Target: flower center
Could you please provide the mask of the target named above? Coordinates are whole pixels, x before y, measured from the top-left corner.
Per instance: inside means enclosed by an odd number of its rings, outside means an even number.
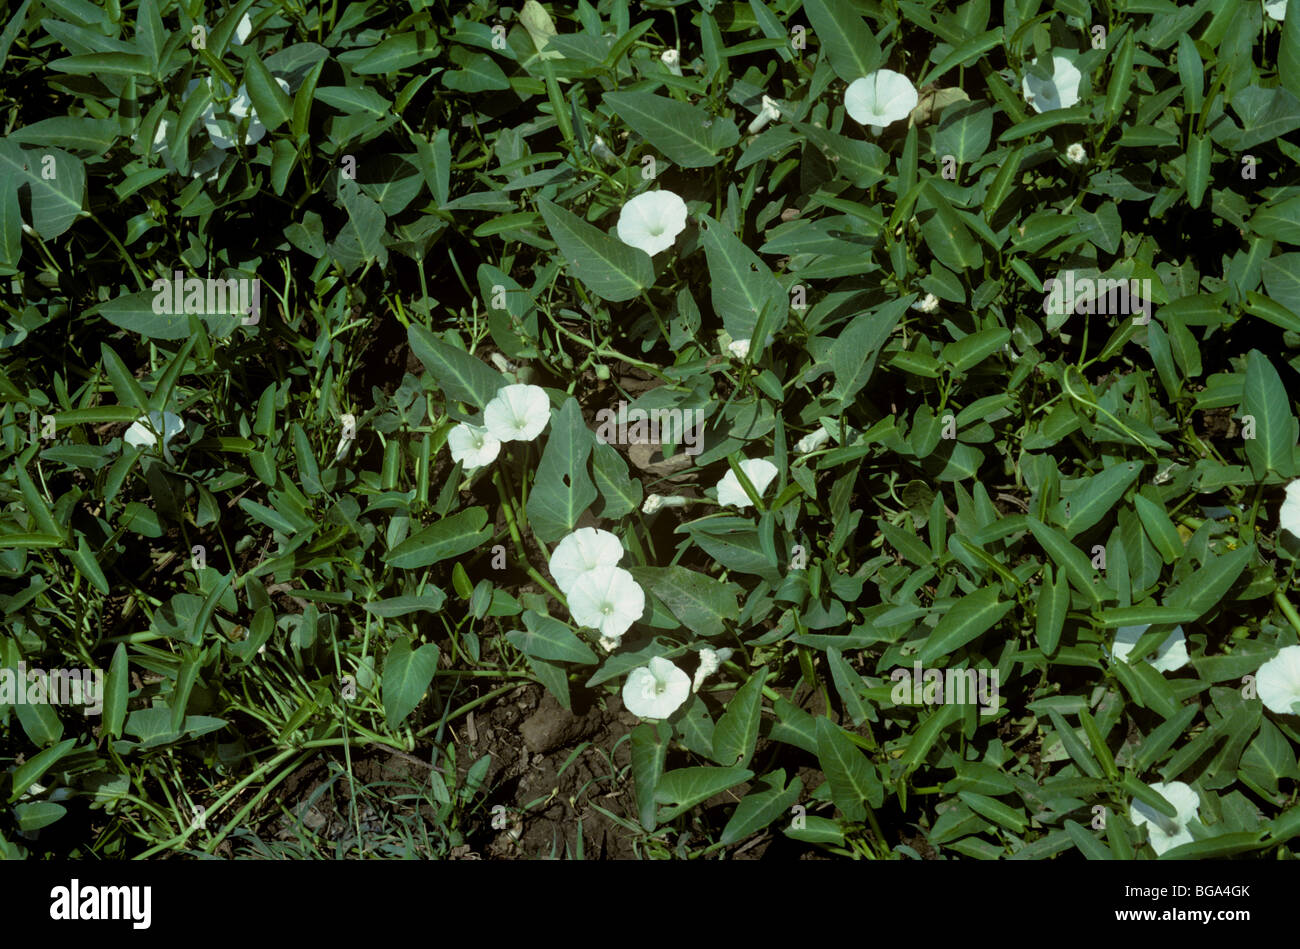
[[[604,604],[602,608],[602,613],[607,616],[612,613],[612,606],[608,604]]]

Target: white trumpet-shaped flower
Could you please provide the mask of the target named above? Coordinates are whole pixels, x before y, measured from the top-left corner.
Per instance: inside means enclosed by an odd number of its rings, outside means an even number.
[[[698,692],[704,681],[718,669],[721,663],[731,658],[732,650],[728,648],[716,650],[706,647],[700,650],[699,657],[699,665],[695,673],[692,683],[691,692]]]
[[[691,689],[691,678],[667,659],[656,656],[651,659],[648,665],[630,671],[622,692],[623,703],[629,711],[641,718],[654,719],[665,719],[672,715],[689,697]]]
[[[1289,715],[1300,714],[1300,649],[1300,645],[1291,645],[1283,648],[1271,659],[1261,665],[1256,676],[1257,693],[1265,706],[1276,714]]]
[[[603,637],[618,639],[643,615],[645,607],[645,593],[627,570],[614,566],[599,566],[583,573],[566,593],[572,617],[581,626],[599,630]]]
[[[1279,530],[1288,532],[1300,540],[1300,479],[1296,479],[1287,485],[1284,500],[1279,511]]]
[[[173,437],[184,430],[184,422],[182,418],[170,412],[150,411],[148,415],[149,426],[143,420],[133,423],[123,435],[124,442],[135,447],[146,448],[155,446],[158,441],[155,431],[161,434],[164,445],[170,442]]]
[[[888,69],[879,69],[851,83],[845,93],[845,107],[850,116],[860,124],[870,126],[873,134],[879,135],[884,126],[907,118],[919,102],[919,95],[914,85],[906,76]]]
[[[676,49],[666,49],[660,56],[661,61],[672,75],[681,77],[683,75],[680,63],[680,52]]]
[[[1264,3],[1264,11],[1268,16],[1276,21],[1284,21],[1287,12],[1288,0],[1267,0]]]
[[[939,307],[939,301],[935,294],[927,292],[922,299],[911,304],[910,309],[924,313],[930,314],[938,311]]]
[[[1069,162],[1076,164],[1083,164],[1087,162],[1087,151],[1081,143],[1075,142],[1068,146],[1066,152],[1066,157]]]
[[[1158,855],[1180,845],[1192,842],[1194,839],[1187,825],[1199,816],[1199,800],[1195,790],[1185,783],[1174,781],[1167,783],[1154,783],[1149,786],[1175,807],[1177,814],[1173,817],[1166,816],[1144,802],[1135,799],[1131,804],[1130,819],[1134,825],[1148,824],[1149,843]]]
[[[1172,672],[1185,666],[1190,661],[1182,626],[1176,626],[1156,651],[1155,658],[1149,662],[1152,667],[1161,672]],[[1127,661],[1134,647],[1149,628],[1149,624],[1118,627],[1113,647],[1114,658],[1118,661]]]
[[[489,433],[500,442],[515,441],[532,441],[544,430],[550,419],[550,403],[545,391],[539,386],[524,384],[513,384],[502,387],[484,409],[484,424]]]
[[[599,567],[615,567],[624,555],[624,548],[617,536],[601,529],[587,527],[578,529],[562,539],[551,554],[548,567],[558,586],[567,595],[578,579],[586,573]]]
[[[767,126],[770,122],[778,120],[781,114],[779,107],[775,101],[764,94],[760,112],[750,123],[747,130],[749,134],[757,133]]]
[[[463,423],[456,425],[448,435],[447,442],[453,461],[461,463],[466,471],[485,466],[495,460],[499,453],[501,445],[501,441],[485,428]]]
[[[1036,113],[1040,113],[1052,110],[1071,107],[1079,102],[1079,88],[1082,76],[1077,67],[1065,56],[1054,54],[1052,58],[1053,74],[1049,81],[1042,80],[1027,72],[1022,81],[1022,91],[1026,101]]]
[[[740,468],[752,485],[760,497],[778,473],[777,467],[771,462],[765,459],[747,459],[740,462]],[[735,472],[729,469],[717,486],[718,500],[720,504],[734,506],[742,509],[751,505],[752,502],[737,478]]]
[[[728,353],[735,358],[739,360],[743,360],[747,358],[750,350],[751,343],[749,339],[734,340],[728,344]]]
[[[620,240],[653,256],[672,247],[676,238],[685,228],[687,221],[687,206],[681,197],[670,191],[661,189],[642,193],[632,198],[621,209],[616,231]]]
[[[794,447],[796,452],[803,454],[817,450],[830,440],[830,434],[824,426],[819,426],[819,428],[798,440]]]
[[[646,499],[642,507],[642,514],[652,514],[663,508],[686,506],[689,502],[688,497],[675,495],[671,496],[663,496],[651,493]]]

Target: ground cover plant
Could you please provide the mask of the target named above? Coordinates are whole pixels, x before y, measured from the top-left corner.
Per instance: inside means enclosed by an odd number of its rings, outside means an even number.
[[[1263,2],[807,0],[498,3],[24,0],[0,31],[0,309],[0,854],[22,857],[1154,859],[1293,859],[1299,830],[1300,660],[1297,378],[1300,360],[1300,14]]]

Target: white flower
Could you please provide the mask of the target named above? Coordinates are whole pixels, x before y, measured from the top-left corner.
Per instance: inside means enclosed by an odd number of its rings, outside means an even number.
[[[1264,7],[1265,12],[1268,16],[1276,21],[1284,21],[1287,9],[1288,0],[1266,0]]]
[[[1022,81],[1023,96],[1036,113],[1074,106],[1079,100],[1079,87],[1082,77],[1080,72],[1066,56],[1054,54],[1052,58],[1053,72],[1051,81],[1042,81],[1027,72]],[[1034,60],[1031,65],[1038,61]]]
[[[356,419],[354,414],[344,413],[340,417],[342,431],[332,463],[337,463],[342,460],[355,436]]]
[[[184,421],[178,416],[170,412],[150,411],[147,416],[153,431],[142,420],[132,424],[124,434],[123,439],[127,444],[141,448],[148,448],[157,444],[157,438],[154,431],[161,432],[164,446],[176,435],[184,430]]]
[[[684,703],[690,694],[691,679],[688,675],[666,659],[657,656],[652,658],[647,666],[635,668],[629,673],[622,692],[623,703],[629,711],[641,718],[666,719]]]
[[[750,123],[747,130],[750,135],[759,132],[771,122],[779,119],[781,114],[777,103],[765,94],[762,98],[762,106],[760,112]]]
[[[616,230],[618,236],[624,243],[637,248],[652,256],[673,246],[676,236],[684,230],[687,220],[687,207],[682,198],[673,192],[661,189],[642,193],[629,200],[621,210]]]
[[[802,454],[814,451],[818,449],[829,441],[831,435],[824,426],[820,426],[817,430],[802,437],[794,446],[796,451]]]
[[[1300,645],[1292,645],[1282,649],[1271,659],[1261,665],[1256,676],[1257,693],[1265,706],[1275,713],[1287,715],[1300,713],[1294,710],[1295,703],[1300,702]]]
[[[243,45],[248,38],[252,31],[252,23],[249,15],[245,13],[236,28],[234,36],[234,41],[236,45]]]
[[[926,314],[937,312],[939,305],[939,299],[932,293],[927,293],[924,298],[912,304],[909,308]]]
[[[531,441],[543,431],[550,419],[550,403],[545,391],[539,386],[524,384],[515,384],[502,387],[484,409],[485,426],[490,434],[501,442],[520,440]]]
[[[613,566],[599,566],[582,574],[566,594],[573,619],[582,626],[599,630],[602,636],[618,640],[631,625],[643,615],[645,606],[645,593],[627,570]]]
[[[217,84],[208,78],[209,89],[213,98],[205,108],[202,114],[205,128],[213,145],[221,150],[228,150],[235,147],[235,137],[244,120],[248,120],[247,131],[242,140],[244,146],[256,145],[265,136],[266,128],[258,117],[244,85],[239,87],[234,98],[228,103],[222,113],[230,118],[218,118],[218,104],[215,100]],[[187,93],[192,93],[205,80],[193,79],[187,88]],[[275,78],[276,82],[287,95],[290,87],[283,79]]]
[[[663,496],[656,494],[650,494],[642,505],[642,514],[653,514],[662,508],[675,507],[683,507],[687,505],[689,499],[684,496]]]
[[[501,441],[484,428],[461,422],[448,434],[447,443],[450,449],[453,461],[462,463],[466,472],[489,464],[498,457]]]
[[[196,178],[206,175],[209,182],[214,181],[219,177],[219,169],[224,159],[224,152],[204,145],[197,156],[193,157],[190,163],[190,177]],[[176,169],[167,142],[167,136],[170,124],[165,115],[160,121],[153,140],[153,151],[159,154],[168,170],[174,173]]]
[[[669,72],[675,76],[682,76],[682,72],[680,64],[680,52],[675,49],[667,49],[662,53],[660,58],[662,63],[668,68]]]
[[[1085,148],[1081,143],[1075,142],[1068,146],[1066,153],[1066,159],[1075,164],[1083,164],[1087,162],[1087,154]]]
[[[860,124],[871,126],[873,134],[880,134],[884,126],[908,117],[919,101],[918,92],[910,80],[900,73],[887,69],[880,69],[852,82],[845,93],[845,107],[850,116]]]
[[[743,360],[747,358],[750,348],[750,339],[741,339],[739,340],[733,340],[728,346],[728,351],[730,355],[739,360]]]
[[[605,162],[612,162],[616,161],[616,157],[614,153],[598,134],[594,139],[591,151],[594,156],[599,160]]]
[[[611,652],[619,646],[621,641],[620,637],[608,637],[601,635],[599,642],[602,648],[607,652]]]
[[[1300,538],[1300,479],[1296,479],[1287,485],[1285,498],[1279,510],[1279,530],[1290,532],[1295,538]]]
[[[747,459],[740,462],[740,468],[760,496],[778,473],[777,467],[770,461],[763,459]],[[722,505],[730,505],[743,509],[752,503],[740,483],[734,471],[729,469],[717,486],[718,500]]]
[[[1150,665],[1158,671],[1171,672],[1181,668],[1189,662],[1189,658],[1184,633],[1181,626],[1176,626],[1166,639],[1159,647]],[[1126,661],[1133,648],[1145,633],[1150,624],[1118,627],[1113,648],[1114,659],[1118,661]]]
[[[1149,843],[1158,855],[1175,847],[1194,841],[1187,824],[1198,817],[1199,800],[1195,791],[1186,783],[1176,781],[1167,783],[1154,783],[1149,786],[1176,808],[1177,815],[1172,818],[1162,814],[1146,803],[1135,799],[1131,804],[1130,819],[1134,825],[1148,824]]]
[[[567,595],[580,577],[595,568],[616,566],[624,554],[624,549],[618,537],[610,532],[590,527],[578,529],[562,539],[551,554],[548,567],[559,588]]]
[[[693,679],[691,691],[697,692],[707,677],[717,671],[721,663],[729,659],[733,651],[727,647],[716,651],[710,648],[706,647],[700,650],[699,657],[700,662]]]

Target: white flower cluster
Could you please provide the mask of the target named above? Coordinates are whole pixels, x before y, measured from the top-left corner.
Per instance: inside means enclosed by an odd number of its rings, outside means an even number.
[[[447,441],[454,461],[462,463],[467,471],[487,465],[496,459],[502,443],[509,441],[532,441],[544,430],[550,418],[550,402],[544,390],[538,386],[522,384],[502,386],[484,409],[484,425],[480,427],[466,423],[459,424],[449,433]]]

